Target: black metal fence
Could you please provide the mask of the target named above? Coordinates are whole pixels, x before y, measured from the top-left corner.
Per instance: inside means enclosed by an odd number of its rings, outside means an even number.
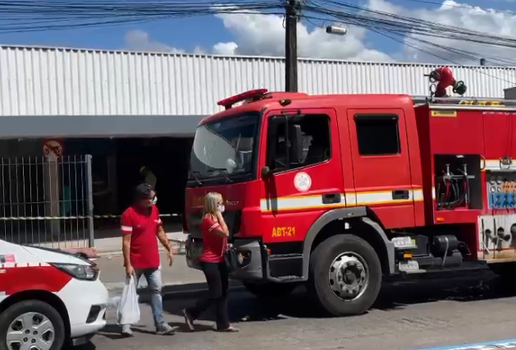
[[[42,157],[0,158],[0,239],[14,243],[44,246],[52,248],[71,248],[92,247],[94,243],[94,235],[91,160],[91,155],[78,155],[49,159]]]

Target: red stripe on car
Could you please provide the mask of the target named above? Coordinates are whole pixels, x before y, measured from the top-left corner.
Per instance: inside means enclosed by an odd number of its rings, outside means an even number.
[[[11,295],[28,290],[42,290],[50,292],[58,292],[73,278],[70,275],[52,266],[36,266],[32,267],[21,267],[5,268],[1,274],[0,272],[0,292],[3,292],[7,295]]]

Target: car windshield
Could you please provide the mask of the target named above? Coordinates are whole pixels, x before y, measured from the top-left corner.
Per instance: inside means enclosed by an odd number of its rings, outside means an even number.
[[[196,131],[191,153],[190,162],[190,170],[189,179],[199,180],[220,178],[230,182],[237,175],[250,175],[253,173],[255,158],[255,145],[258,132],[259,120],[259,112],[248,112],[245,113],[206,123],[198,127]]]

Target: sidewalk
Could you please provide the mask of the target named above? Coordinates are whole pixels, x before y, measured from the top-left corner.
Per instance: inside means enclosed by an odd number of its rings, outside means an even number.
[[[95,239],[94,247],[73,247],[73,242],[61,242],[62,246],[62,250],[72,254],[81,254],[91,259],[106,256],[113,256],[122,254],[121,248],[122,242],[121,236],[114,236],[116,237],[99,238]],[[185,254],[185,246],[188,235],[183,233],[182,231],[178,231],[174,232],[168,232],[167,236],[172,246],[174,254]],[[60,247],[55,245],[53,242],[48,244],[42,244],[43,247],[58,249]],[[160,251],[164,251],[164,248],[159,244]]]
[[[205,275],[200,271],[191,269],[187,266],[185,256],[176,254],[172,268],[168,266],[166,254],[162,252],[161,256],[162,266],[163,296],[177,296],[188,295],[198,293],[206,290]],[[123,265],[123,259],[121,255],[114,256],[103,256],[94,261],[100,269],[100,278],[112,296],[117,295],[121,295],[125,282],[125,271]],[[146,288],[145,278],[141,279],[140,287]],[[237,282],[232,282],[230,286],[237,287],[241,285]]]
[[[116,237],[95,239],[95,250],[98,256],[121,255],[121,236]],[[181,231],[176,231],[174,232],[168,232],[167,236],[171,242],[176,254],[184,254],[184,245],[188,236]],[[160,250],[162,247],[160,244]]]

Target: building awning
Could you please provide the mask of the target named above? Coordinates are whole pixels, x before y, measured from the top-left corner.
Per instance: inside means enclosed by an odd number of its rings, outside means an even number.
[[[56,116],[0,116],[0,139],[47,138],[51,137],[70,138],[148,137],[192,137],[198,124],[205,116],[199,115],[119,115],[93,115],[73,116],[60,115]]]

